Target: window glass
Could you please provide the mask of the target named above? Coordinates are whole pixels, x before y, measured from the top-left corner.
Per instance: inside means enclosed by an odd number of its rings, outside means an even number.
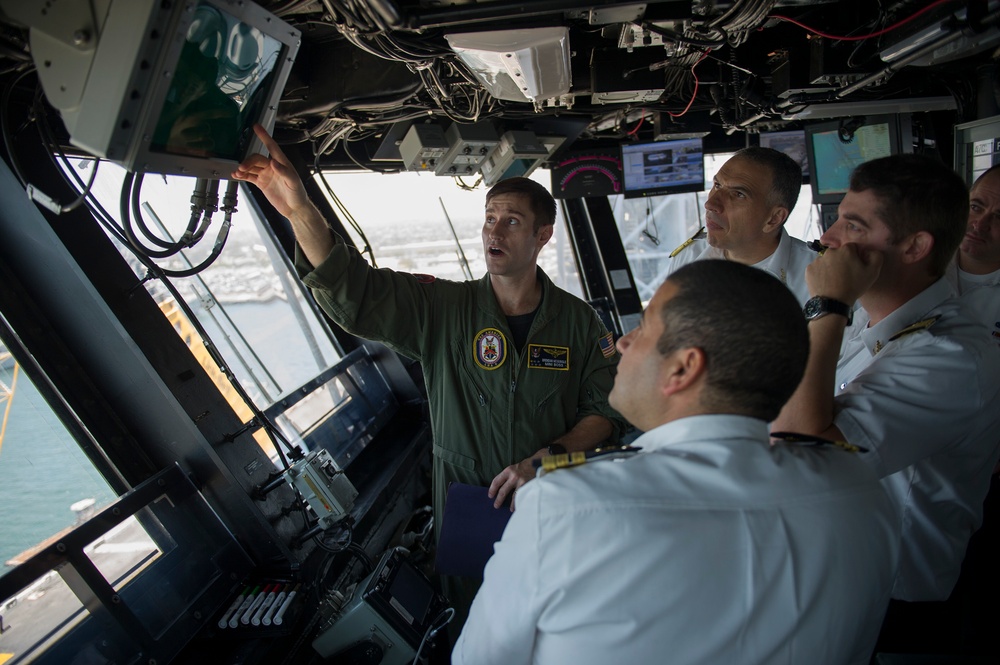
[[[0,343],[0,507],[0,576],[13,570],[115,500],[115,494],[50,407],[28,375],[17,364],[6,348]],[[89,615],[56,570],[48,572],[11,597],[0,597],[0,662],[28,663]],[[130,518],[85,548],[84,553],[116,590],[121,588],[154,561],[161,551],[136,519]]]
[[[296,281],[292,271],[261,220],[254,214],[242,191],[225,244],[217,259],[203,270],[189,276],[169,279],[256,406],[263,409],[302,385],[338,360],[340,356],[326,325]],[[138,201],[141,219],[132,205],[130,219],[132,236],[147,249],[163,251],[157,240],[169,243],[182,237],[190,222],[190,203],[196,179],[173,176],[146,175],[142,180]],[[186,344],[244,422],[252,415],[210,354],[198,330],[173,295],[160,280],[151,279],[144,283]],[[157,265],[169,271],[187,271],[207,261],[220,237],[224,214],[221,210],[214,214],[200,241],[170,257],[154,258]],[[102,161],[92,191],[116,224],[121,225],[120,200],[126,172],[116,165]],[[140,277],[146,276],[147,270],[123,242],[116,240],[116,245]],[[89,179],[93,160],[76,160],[73,165],[83,180]]]
[[[0,551],[1,573],[24,561],[36,547],[50,537],[84,520],[116,497],[114,493],[40,394],[31,380],[16,363],[5,347],[0,344],[0,429],[0,505],[6,508],[0,511]]]

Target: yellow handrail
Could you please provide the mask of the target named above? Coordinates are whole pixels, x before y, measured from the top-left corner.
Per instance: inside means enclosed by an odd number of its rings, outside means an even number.
[[[0,382],[0,403],[6,402],[2,423],[0,423],[0,449],[2,449],[4,435],[6,430],[14,392],[16,388],[19,367],[16,362],[14,365],[11,384],[8,388],[3,382]],[[5,353],[0,356],[0,361],[6,359],[11,354]]]

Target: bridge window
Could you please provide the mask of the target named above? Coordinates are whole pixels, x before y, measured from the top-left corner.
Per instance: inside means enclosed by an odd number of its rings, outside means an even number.
[[[341,356],[328,329],[314,308],[262,221],[253,213],[246,196],[241,196],[222,254],[204,270],[187,277],[175,277],[170,280],[186,307],[182,307],[170,290],[159,280],[148,280],[145,285],[182,338],[244,422],[252,415],[209,353],[198,327],[202,328],[255,403],[262,410],[335,363]],[[173,176],[148,175],[142,180],[139,199],[145,229],[141,229],[133,211],[133,233],[149,248],[160,249],[145,233],[169,242],[179,240],[189,222],[191,198],[195,179]],[[155,262],[166,270],[185,271],[206,261],[216,243],[224,216],[221,210],[213,215],[211,224],[198,244]],[[110,216],[120,225],[120,201],[125,171],[113,163],[102,162],[92,191]],[[130,249],[116,239],[116,244],[139,278],[148,273]],[[76,160],[73,165],[84,180],[90,177],[93,160]],[[197,321],[191,321],[186,310],[193,312]]]

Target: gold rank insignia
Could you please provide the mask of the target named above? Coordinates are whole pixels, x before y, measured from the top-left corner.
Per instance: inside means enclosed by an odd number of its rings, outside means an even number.
[[[640,451],[642,447],[628,446],[613,446],[584,451],[580,451],[544,456],[539,459],[532,460],[533,467],[537,469],[541,467],[544,472],[550,472],[562,468],[566,468],[581,465],[596,459],[610,460],[628,457]]]
[[[805,446],[816,446],[831,445],[842,450],[853,453],[864,452],[868,452],[867,448],[855,445],[845,441],[830,440],[821,437],[805,435],[792,432],[772,432],[769,438],[786,443],[792,443]]]
[[[827,247],[818,240],[815,239],[807,243],[808,247],[819,255],[821,256],[826,251]]]
[[[914,323],[899,331],[889,338],[889,341],[894,341],[900,338],[913,333],[928,329],[937,322],[941,315],[936,315],[934,316]]]
[[[696,241],[708,236],[703,225],[693,236],[686,240],[679,246],[672,251],[668,256],[668,258],[673,258]]]

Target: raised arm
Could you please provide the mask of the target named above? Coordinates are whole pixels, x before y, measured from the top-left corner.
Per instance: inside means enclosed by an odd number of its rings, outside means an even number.
[[[256,154],[252,155],[239,165],[231,178],[255,184],[277,211],[288,219],[292,226],[295,237],[307,260],[315,267],[324,261],[332,248],[335,241],[325,220],[307,195],[301,179],[282,150],[261,125],[254,125],[254,131],[263,143],[271,157]]]
[[[833,314],[809,322],[810,346],[809,358],[802,381],[771,426],[772,430],[819,436],[840,441],[844,437],[834,424],[834,402],[837,364],[846,324],[845,317]],[[852,305],[867,291],[878,275],[882,264],[882,254],[871,249],[862,253],[855,244],[846,244],[840,247],[828,249],[805,269],[810,296],[825,296]]]

